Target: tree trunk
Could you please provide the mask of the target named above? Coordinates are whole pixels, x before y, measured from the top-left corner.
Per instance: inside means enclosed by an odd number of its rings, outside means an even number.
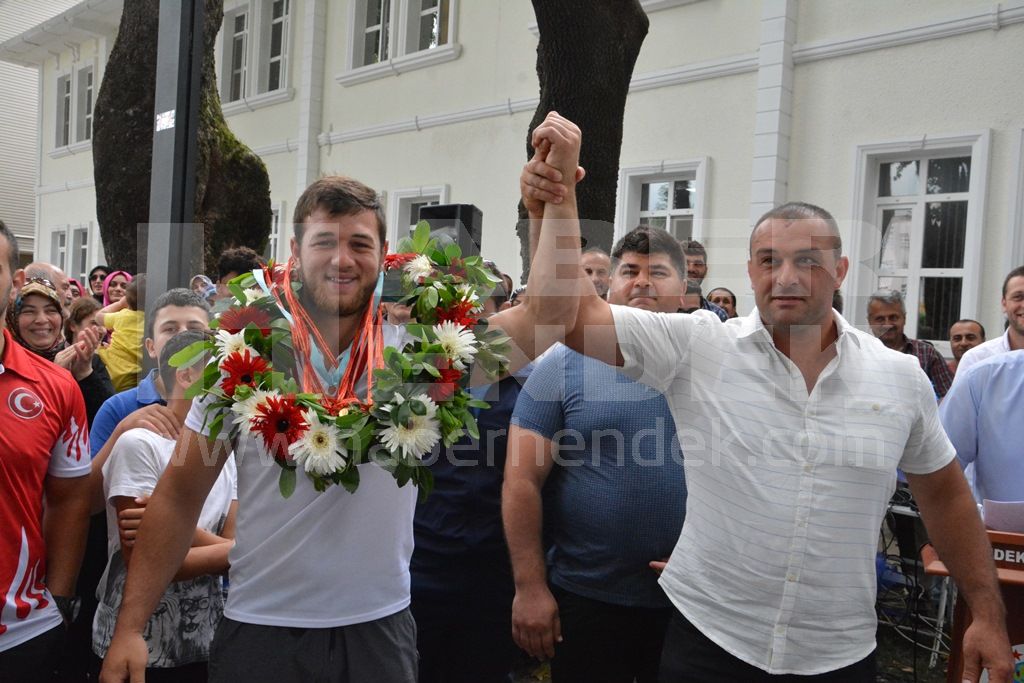
[[[125,3],[117,36],[95,104],[93,150],[98,220],[108,266],[133,272],[145,270],[146,253],[145,235],[139,235],[138,226],[149,222],[149,207],[156,70],[159,0],[133,0]],[[195,255],[194,272],[215,273],[217,256],[231,246],[249,246],[262,253],[271,228],[269,177],[262,160],[238,140],[228,128],[221,111],[215,71],[214,44],[223,19],[223,0],[205,0],[204,57],[199,111],[198,146],[199,151],[194,222],[204,224],[204,253]]]
[[[582,131],[581,165],[587,170],[587,176],[577,189],[582,234],[587,244],[611,251],[614,225],[616,194],[625,105],[633,69],[649,27],[649,21],[638,0],[532,0],[538,23],[540,38],[537,50],[537,70],[540,87],[540,102],[526,137],[527,159],[534,154],[529,141],[533,131],[553,109],[576,123]],[[520,239],[524,283],[529,271],[528,224],[523,206],[520,201],[518,232]]]

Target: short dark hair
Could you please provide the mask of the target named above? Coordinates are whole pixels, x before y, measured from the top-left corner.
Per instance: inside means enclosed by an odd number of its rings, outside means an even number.
[[[152,340],[156,317],[159,311],[166,307],[172,306],[183,307],[196,307],[204,310],[209,320],[211,307],[204,297],[186,288],[173,288],[162,294],[157,298],[152,307],[145,315],[145,331],[144,338]]]
[[[954,325],[966,323],[969,324],[974,324],[978,326],[981,332],[981,336],[982,340],[986,339],[986,334],[984,326],[980,322],[976,320],[970,319],[962,319],[955,321],[950,327],[950,331]]]
[[[1002,296],[1005,297],[1007,293],[1009,281],[1016,277],[1024,277],[1024,264],[1011,270],[1005,278],[1002,288]]]
[[[753,236],[760,225],[767,220],[776,219],[790,222],[799,220],[820,219],[826,224],[834,239],[833,249],[837,259],[842,255],[842,239],[836,220],[828,211],[821,207],[805,202],[789,202],[766,212],[755,222],[751,232],[749,244],[752,248]]]
[[[129,309],[134,310],[138,310],[140,301],[145,301],[145,273],[138,273],[127,286],[125,292],[126,301]]]
[[[65,337],[69,344],[74,342],[73,336],[70,329],[72,324],[79,325],[84,319],[100,310],[101,305],[93,296],[81,296],[73,301],[68,310],[68,316],[64,327]]]
[[[168,397],[172,393],[178,368],[172,366],[169,361],[175,354],[197,342],[205,340],[207,335],[197,331],[187,330],[178,333],[169,339],[161,351],[159,359],[159,373]]]
[[[684,255],[678,241],[665,231],[660,229],[641,225],[622,237],[614,246],[611,256],[613,263],[613,272],[616,268],[624,253],[634,253],[646,255],[655,254],[662,254],[667,255],[681,280],[686,280],[686,267]]]
[[[0,235],[6,239],[9,249],[8,253],[9,269],[12,274],[18,267],[18,245],[17,238],[1,219],[0,222]]]
[[[387,230],[383,207],[376,191],[359,181],[347,176],[327,176],[316,181],[306,188],[297,201],[293,215],[293,228],[296,241],[301,243],[305,221],[318,209],[322,209],[331,215],[348,216],[369,210],[374,213],[377,222],[381,249],[386,241]]]
[[[701,256],[706,262],[707,258],[707,253],[705,248],[699,241],[693,240],[685,240],[680,242],[681,248],[685,256]]]
[[[242,246],[226,249],[220,256],[217,263],[218,279],[222,279],[228,274],[233,272],[239,275],[253,271],[261,266],[261,259],[257,252],[248,247]]]

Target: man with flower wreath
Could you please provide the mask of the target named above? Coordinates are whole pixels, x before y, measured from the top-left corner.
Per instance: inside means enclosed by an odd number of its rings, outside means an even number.
[[[413,547],[412,523],[416,489],[397,486],[391,474],[372,462],[359,466],[360,487],[353,494],[338,485],[318,493],[309,477],[297,477],[294,491],[285,499],[279,492],[279,467],[251,432],[233,444],[238,473],[238,514],[236,544],[230,555],[230,593],[210,654],[211,682],[312,681],[405,683],[416,680],[415,626],[409,610],[409,562]],[[310,354],[297,370],[312,369],[326,396],[335,394],[344,377],[350,346],[372,330],[365,329],[386,254],[386,228],[380,200],[372,189],[350,178],[329,176],[313,183],[296,202],[292,243],[294,278],[301,282],[299,302],[337,363]],[[211,415],[206,412],[209,395],[195,402],[176,446],[173,461],[151,498],[137,539],[120,614],[100,680],[141,682],[147,654],[141,631],[189,546],[201,505],[231,450],[224,438],[210,438]],[[284,400],[261,424],[284,439],[303,416]],[[404,333],[400,327],[382,325],[383,346],[402,348]],[[365,393],[365,374],[351,379],[356,395]],[[242,382],[242,376],[226,369],[222,382]],[[146,530],[162,529],[160,536]]]

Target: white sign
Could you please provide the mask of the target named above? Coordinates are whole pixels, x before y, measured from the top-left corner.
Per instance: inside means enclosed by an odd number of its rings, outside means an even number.
[[[175,124],[175,110],[170,110],[165,112],[159,113],[156,116],[156,132],[174,128]]]

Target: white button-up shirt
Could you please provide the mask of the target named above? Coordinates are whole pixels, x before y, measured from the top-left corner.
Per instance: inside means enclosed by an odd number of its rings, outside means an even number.
[[[825,367],[809,395],[800,369],[775,347],[756,310],[749,316],[722,323],[708,315],[661,314],[612,305],[619,346],[626,363],[623,372],[665,393],[674,417],[684,457],[688,497],[685,525],[660,583],[676,607],[711,640],[736,657],[773,674],[816,674],[841,668],[865,658],[875,647],[876,548],[884,511],[895,486],[897,466],[912,474],[933,473],[956,456],[940,425],[931,384],[914,357],[887,349],[878,339],[854,329],[836,312],[839,334],[836,357]]]

